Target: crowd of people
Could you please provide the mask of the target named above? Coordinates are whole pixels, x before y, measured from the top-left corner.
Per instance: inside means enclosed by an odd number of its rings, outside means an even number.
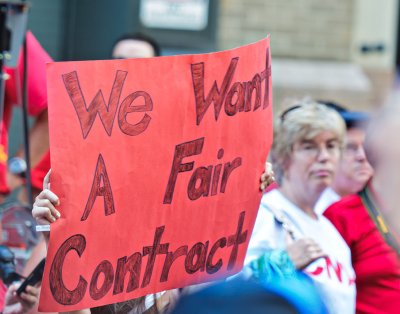
[[[398,235],[400,228],[400,211],[396,208],[400,197],[398,191],[400,150],[392,138],[400,131],[399,106],[391,104],[370,115],[350,110],[333,102],[304,99],[292,104],[274,117],[274,140],[265,172],[261,176],[261,189],[266,190],[261,201],[242,272],[233,278],[197,289],[183,287],[112,305],[78,311],[80,313],[310,313],[396,313],[400,307],[400,247]],[[60,199],[50,190],[51,174],[50,170],[43,180],[43,189],[37,196],[31,213],[39,225],[52,224],[60,218]],[[115,44],[111,54],[112,58],[154,57],[161,54],[155,42],[142,35],[122,36]],[[40,285],[30,286],[19,297],[15,292],[18,283],[4,289],[3,313],[21,314],[37,312]],[[26,267],[26,274],[46,255],[47,232],[33,251]]]

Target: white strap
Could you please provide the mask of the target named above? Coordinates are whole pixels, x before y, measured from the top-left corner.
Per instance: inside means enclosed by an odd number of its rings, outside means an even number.
[[[266,206],[271,212],[273,215],[276,221],[281,225],[284,230],[288,233],[292,240],[296,240],[295,233],[294,229],[295,230],[294,226],[282,210],[268,206]]]

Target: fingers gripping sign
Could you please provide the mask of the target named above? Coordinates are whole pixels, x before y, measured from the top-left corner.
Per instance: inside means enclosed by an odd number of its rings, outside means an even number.
[[[275,178],[274,173],[272,168],[272,164],[268,162],[266,162],[265,165],[265,169],[263,173],[260,178],[260,189],[261,191],[265,191],[271,184],[275,182]]]
[[[54,222],[61,217],[60,212],[55,207],[60,205],[59,197],[53,193],[50,189],[50,179],[51,169],[44,179],[43,186],[43,190],[36,198],[33,206],[32,215],[36,219],[37,223],[36,230],[39,232],[46,231],[50,231],[50,224]]]

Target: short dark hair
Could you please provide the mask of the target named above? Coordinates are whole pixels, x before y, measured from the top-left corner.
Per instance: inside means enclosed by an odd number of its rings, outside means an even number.
[[[129,33],[123,35],[117,39],[114,43],[112,47],[113,50],[117,44],[121,41],[126,40],[134,40],[143,41],[148,43],[152,46],[154,53],[155,56],[160,56],[161,54],[161,49],[159,44],[152,38],[142,33]]]
[[[363,123],[364,125],[369,119],[370,118],[368,114],[364,112],[357,111],[353,111],[349,110],[345,107],[337,103],[332,101],[318,100],[317,102],[326,106],[338,112],[340,115],[344,120],[346,125],[346,129],[357,128],[363,127]]]

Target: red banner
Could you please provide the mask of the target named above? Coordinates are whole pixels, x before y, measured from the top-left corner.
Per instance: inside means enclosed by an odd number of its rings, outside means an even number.
[[[269,38],[256,43],[231,50],[217,53],[142,59],[51,63],[47,67],[52,172],[51,177],[51,188],[60,198],[61,218],[51,226],[51,236],[41,294],[40,311],[68,311],[118,302],[169,289],[214,280],[234,274],[241,270],[260,201],[259,179],[272,139],[272,96]]]

